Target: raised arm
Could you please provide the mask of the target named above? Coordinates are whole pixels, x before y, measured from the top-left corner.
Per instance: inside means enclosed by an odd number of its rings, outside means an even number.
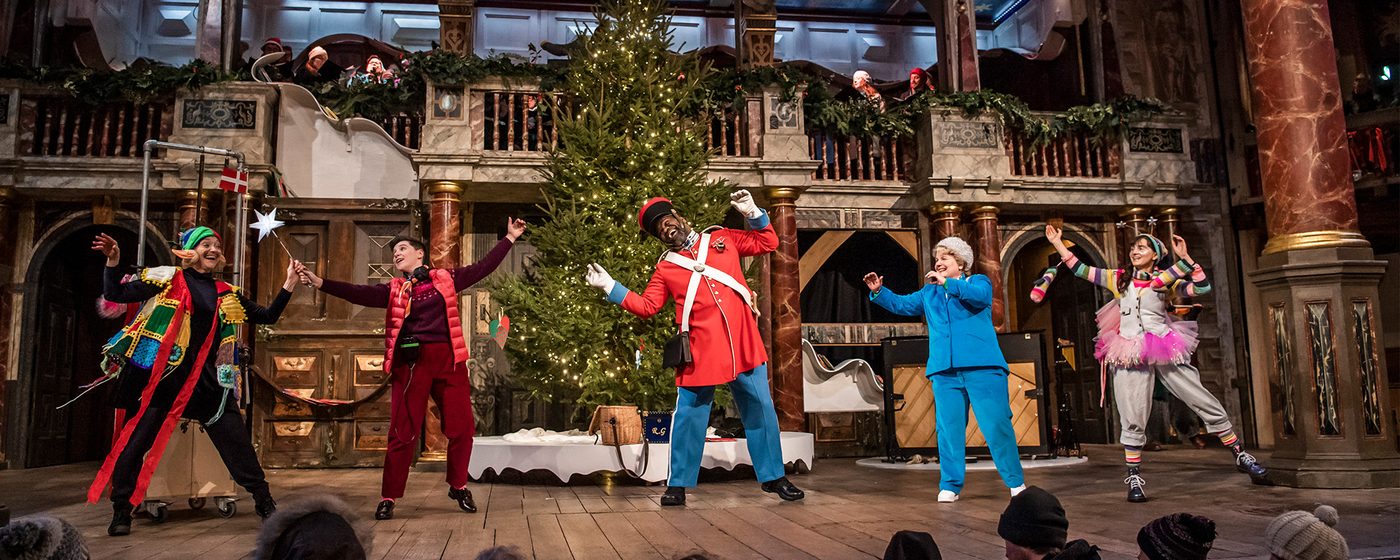
[[[779,241],[768,216],[765,211],[757,207],[750,194],[747,190],[739,190],[731,195],[731,205],[746,218],[750,230],[728,230],[729,235],[735,242],[736,248],[741,256],[755,256],[769,253],[777,248]]]
[[[353,304],[375,308],[387,308],[389,304],[389,292],[390,288],[388,284],[360,285],[321,278],[299,261],[294,261],[294,271],[299,276],[301,283],[317,289],[325,293],[345,300]]]
[[[104,233],[100,233],[94,238],[92,249],[101,253],[106,257],[106,267],[104,273],[103,297],[110,302],[120,304],[140,302],[155,296],[163,289],[159,286],[142,281],[122,282],[123,274],[120,268],[120,248],[115,239]]]
[[[304,267],[300,262],[294,259],[288,265],[283,286],[269,306],[265,307],[246,297],[242,291],[237,292],[240,303],[243,307],[250,323],[257,324],[272,324],[278,321],[294,290],[298,279],[298,274]]]
[[[863,280],[871,291],[870,300],[881,307],[895,314],[907,316],[924,316],[924,290],[932,289],[932,285],[927,285],[919,291],[906,295],[900,295],[883,288],[883,277],[871,272],[866,275]]]
[[[523,220],[508,217],[507,235],[499,241],[487,255],[477,262],[467,266],[457,268],[452,270],[456,291],[463,291],[490,275],[502,262],[513,246],[514,242],[525,232],[527,226]]]
[[[1210,292],[1211,286],[1202,268],[1189,255],[1185,241],[1179,236],[1173,235],[1173,245],[1179,260],[1172,266],[1159,272],[1152,280],[1152,288],[1160,290],[1171,290],[1177,295],[1183,297],[1194,297],[1204,295]]]
[[[644,292],[640,295],[633,293],[610,276],[599,264],[589,264],[585,279],[588,284],[604,292],[609,301],[620,306],[625,310],[643,319],[649,318],[660,312],[669,296],[669,294],[659,269],[655,271]]]
[[[1046,239],[1051,243],[1067,267],[1077,276],[1103,288],[1116,292],[1118,280],[1118,276],[1123,271],[1115,269],[1104,269],[1090,266],[1080,262],[1076,256],[1064,245],[1061,230],[1047,223],[1045,230]]]

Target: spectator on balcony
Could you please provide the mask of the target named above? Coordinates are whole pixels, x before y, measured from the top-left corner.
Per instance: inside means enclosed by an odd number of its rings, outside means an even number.
[[[281,53],[282,57],[275,62],[264,67],[267,76],[270,81],[285,81],[291,78],[293,73],[291,48],[284,46],[278,37],[267,38],[261,47],[259,56],[248,61],[248,66],[250,70],[256,59],[272,54]]]
[[[310,49],[306,62],[296,69],[294,81],[299,84],[309,88],[314,88],[322,84],[338,80],[344,69],[329,60],[329,54],[323,47],[317,46]]]
[[[368,83],[378,83],[382,84],[394,81],[395,75],[393,71],[385,67],[381,58],[377,55],[371,55],[366,62],[364,71],[356,73],[353,79],[357,81]]]
[[[1367,73],[1361,72],[1356,75],[1353,83],[1351,98],[1344,104],[1345,112],[1351,114],[1373,111],[1381,107],[1381,97],[1374,89],[1372,81]]]
[[[915,97],[921,93],[936,91],[932,79],[924,69],[920,68],[915,68],[910,71],[908,88],[907,92],[898,99],[900,101],[906,101]]]
[[[862,95],[864,99],[877,107],[880,112],[885,111],[885,101],[882,95],[874,88],[870,74],[863,70],[859,70],[854,73],[852,81],[852,87]]]

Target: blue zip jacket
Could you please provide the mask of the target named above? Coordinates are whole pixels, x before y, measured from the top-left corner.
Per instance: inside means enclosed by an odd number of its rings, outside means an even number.
[[[871,301],[891,312],[899,315],[924,317],[928,327],[929,350],[926,373],[931,376],[956,368],[991,367],[1009,370],[1000,348],[992,321],[992,290],[990,281],[986,276],[978,274],[962,279],[946,279],[944,286],[929,283],[917,292],[901,296],[884,287],[870,296]]]

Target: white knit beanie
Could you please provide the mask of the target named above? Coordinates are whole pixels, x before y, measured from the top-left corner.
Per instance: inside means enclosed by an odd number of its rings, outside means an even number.
[[[1275,518],[1265,529],[1265,540],[1268,548],[1275,557],[1285,560],[1346,560],[1350,555],[1345,539],[1334,528],[1338,521],[1338,512],[1332,506],[1319,505],[1312,514],[1302,511],[1289,511]]]
[[[935,253],[940,248],[947,250],[949,252],[962,263],[963,272],[970,275],[971,270],[975,263],[973,250],[967,242],[956,236],[950,236],[938,242],[935,248]]]

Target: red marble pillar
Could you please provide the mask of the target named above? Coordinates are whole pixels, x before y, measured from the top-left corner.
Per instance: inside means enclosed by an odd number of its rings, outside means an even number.
[[[983,206],[972,210],[976,237],[975,272],[987,276],[991,282],[993,295],[992,318],[993,324],[998,332],[1005,332],[1007,326],[1005,320],[1005,298],[1002,279],[1000,258],[1001,240],[998,228],[998,217],[999,209],[993,206]]]
[[[785,431],[806,431],[806,418],[803,400],[803,389],[799,265],[795,203],[800,191],[794,188],[770,188],[767,193],[770,217],[779,239],[779,246],[771,255],[771,273],[773,280],[774,329],[772,334],[774,353],[770,358],[770,375],[780,427]]]
[[[961,222],[961,209],[958,205],[945,204],[932,206],[929,210],[930,216],[931,235],[930,246],[944,238],[957,235],[959,226]]]
[[[1270,237],[1263,252],[1269,254],[1302,247],[1369,246],[1359,232],[1342,103],[1327,3],[1320,0],[1243,0],[1244,27],[1253,101],[1267,225]]]
[[[1375,259],[1369,243],[1359,232],[1327,1],[1319,0],[1241,0],[1269,240],[1249,278],[1259,287],[1260,307],[1250,310],[1250,320],[1267,326],[1253,343],[1269,371],[1268,390],[1272,405],[1275,446],[1269,464],[1272,481],[1287,486],[1325,488],[1400,487],[1400,454],[1397,450],[1393,410],[1385,384],[1386,374],[1379,286],[1386,264]]]
[[[972,0],[956,0],[956,16],[957,26],[959,86],[957,91],[975,91],[980,90],[980,72],[976,39],[976,23]]]
[[[428,255],[431,266],[437,268],[449,268],[461,266],[461,239],[462,235],[461,198],[464,189],[456,181],[436,181],[428,185],[429,203],[429,227],[430,237]],[[441,429],[441,414],[435,403],[430,402],[424,425],[424,451],[421,459],[431,461],[445,461],[448,441]]]
[[[12,335],[10,318],[12,301],[10,286],[0,284],[0,426],[3,426],[8,413],[6,406],[8,399],[6,391],[10,359],[10,340]],[[11,186],[0,187],[0,269],[1,277],[12,277],[15,256],[14,239],[12,232],[15,211],[13,207],[15,192]],[[8,430],[0,428],[0,469],[5,468],[8,462],[5,452],[7,445],[5,439]]]

